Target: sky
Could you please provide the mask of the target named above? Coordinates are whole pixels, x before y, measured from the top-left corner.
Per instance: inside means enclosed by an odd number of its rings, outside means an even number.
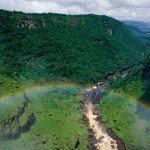
[[[33,12],[38,13],[49,12],[53,13],[74,14],[91,14],[104,15],[111,16],[117,19],[122,20],[132,20],[145,21],[149,22],[150,18],[150,0],[0,0],[0,9],[21,11],[26,12]]]

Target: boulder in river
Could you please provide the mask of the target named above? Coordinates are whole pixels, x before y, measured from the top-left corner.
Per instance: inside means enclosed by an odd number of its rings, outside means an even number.
[[[83,118],[84,123],[85,122],[89,122],[89,119],[84,113]]]
[[[94,110],[93,113],[93,115],[99,115],[99,110]]]

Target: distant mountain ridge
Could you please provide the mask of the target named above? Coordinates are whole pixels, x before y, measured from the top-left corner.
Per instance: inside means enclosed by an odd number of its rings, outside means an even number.
[[[131,26],[143,31],[150,31],[150,22],[138,21],[123,21],[126,25]]]

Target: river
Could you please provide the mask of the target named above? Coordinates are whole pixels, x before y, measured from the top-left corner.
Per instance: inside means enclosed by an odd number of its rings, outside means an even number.
[[[90,129],[91,134],[90,143],[91,141],[90,149],[95,150],[126,150],[126,147],[124,143],[114,134],[112,130],[109,130],[101,120],[100,118],[100,114],[99,110],[96,109],[96,105],[99,103],[102,103],[102,93],[100,89],[101,89],[95,86],[84,90],[83,92],[84,98],[84,114],[83,119],[86,123],[89,129]]]

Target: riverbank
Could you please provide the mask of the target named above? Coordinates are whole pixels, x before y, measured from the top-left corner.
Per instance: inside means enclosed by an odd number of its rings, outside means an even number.
[[[84,112],[83,119],[87,126],[88,126],[90,133],[90,145],[89,149],[92,150],[125,150],[127,149],[125,145],[115,134],[112,130],[107,128],[100,118],[100,112],[96,109],[96,105],[99,103],[102,103],[102,94],[98,88],[94,87],[86,89],[83,93],[84,97]]]
[[[97,142],[93,143],[93,148],[94,146],[96,150],[118,150],[117,142],[110,137],[107,133],[105,129],[101,124],[97,118],[99,115],[100,114],[94,114],[94,109],[95,111],[94,104],[93,106],[92,102],[88,101],[85,104],[85,116],[88,118],[89,128],[92,130],[95,137],[96,141]]]

